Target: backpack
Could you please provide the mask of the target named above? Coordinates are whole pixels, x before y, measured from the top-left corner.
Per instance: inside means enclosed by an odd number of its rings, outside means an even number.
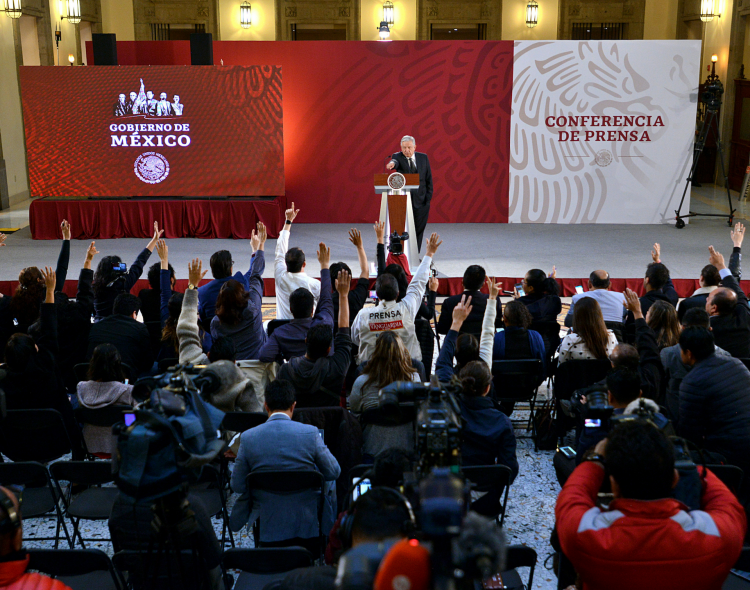
[[[537,408],[534,415],[534,430],[533,439],[538,450],[556,450],[559,435],[556,421],[553,416],[554,412],[554,401],[550,399],[544,401],[542,405]]]

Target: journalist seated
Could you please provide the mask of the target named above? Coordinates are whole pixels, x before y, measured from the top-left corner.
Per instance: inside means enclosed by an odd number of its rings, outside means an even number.
[[[584,457],[585,453],[608,435],[612,427],[610,416],[620,416],[634,413],[642,405],[651,414],[649,418],[660,429],[666,429],[670,423],[668,419],[659,412],[659,407],[652,401],[644,398],[641,405],[639,401],[642,397],[640,376],[637,372],[626,368],[621,368],[615,370],[607,376],[606,383],[607,391],[606,395],[598,392],[590,392],[583,411],[584,423],[577,445],[576,464],[580,463]]]
[[[260,518],[260,543],[265,546],[298,545],[310,548],[318,547],[319,533],[317,506],[318,492],[310,490],[283,496],[247,489],[247,477],[251,472],[275,470],[319,470],[330,484],[326,486],[326,507],[324,511],[323,533],[327,534],[333,523],[335,512],[335,481],[341,474],[340,466],[324,443],[316,427],[291,420],[295,406],[295,390],[289,381],[275,380],[265,390],[265,408],[269,416],[267,422],[242,433],[237,457],[231,480],[231,488],[242,495],[237,501],[231,514],[230,523],[233,530],[238,531],[246,524],[251,524]]]
[[[375,487],[359,497],[349,508],[342,520],[342,525],[337,531],[344,551],[359,547],[361,552],[364,545],[370,543],[374,544],[406,537],[413,518],[410,508],[401,494],[391,488]],[[303,568],[294,570],[287,575],[281,584],[274,586],[274,590],[332,590],[336,587],[335,583],[337,568],[331,564],[320,567]]]
[[[675,466],[675,450],[667,436],[648,422],[637,420],[618,425],[605,440],[600,441],[592,453],[572,474],[559,494],[556,507],[556,526],[561,548],[579,575],[583,590],[662,590],[666,588],[719,589],[739,556],[746,527],[743,509],[732,493],[710,470],[706,470],[700,491],[700,509],[687,511],[685,505],[670,496],[679,479]],[[605,510],[597,504],[597,495],[606,477],[610,482],[614,499]]]
[[[51,579],[39,573],[27,572],[30,557],[22,550],[23,538],[23,530],[20,504],[15,494],[7,488],[0,487],[0,588],[12,590],[40,589],[49,590],[71,590],[68,586],[57,580]]]

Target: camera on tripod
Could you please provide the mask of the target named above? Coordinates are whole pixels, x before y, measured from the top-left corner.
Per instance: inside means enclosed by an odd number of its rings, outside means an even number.
[[[701,96],[701,100],[706,106],[707,111],[712,112],[718,112],[721,106],[724,89],[722,84],[718,77],[719,76],[709,76],[704,86]]]
[[[394,230],[389,236],[389,241],[388,250],[394,255],[399,255],[404,253],[403,245],[403,241],[409,239],[408,231],[400,234]]]

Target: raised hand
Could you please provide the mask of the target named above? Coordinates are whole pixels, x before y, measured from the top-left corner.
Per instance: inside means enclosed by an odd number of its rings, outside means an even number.
[[[54,292],[56,284],[56,274],[54,270],[49,267],[45,267],[45,269],[40,271],[45,284],[46,290],[47,290],[45,302],[48,303],[54,303]]]
[[[95,241],[92,241],[89,246],[87,250],[84,265],[84,269],[91,269],[91,264],[95,255],[99,253],[95,245]]]
[[[625,308],[632,312],[636,320],[643,317],[641,305],[638,296],[635,292],[628,288],[626,288],[624,294],[625,299],[624,304]]]
[[[317,252],[317,257],[322,269],[326,269],[329,268],[330,258],[330,248],[327,247],[325,243],[321,242],[319,245],[319,249]]]
[[[68,221],[64,219],[61,224],[61,228],[63,239],[64,240],[68,240],[68,242],[71,238],[71,234],[70,225]]]
[[[349,272],[345,270],[341,270],[335,280],[335,287],[340,297],[347,297],[350,290],[351,284],[351,276]]]
[[[464,295],[459,303],[454,308],[452,314],[453,323],[452,324],[451,329],[459,331],[461,326],[471,312],[472,308],[471,302],[472,298]]]
[[[742,223],[738,222],[734,225],[734,229],[730,231],[730,233],[734,248],[735,247],[741,247],[744,239],[745,227]]]
[[[385,234],[385,222],[380,221],[375,223],[374,227],[376,234],[378,244],[384,244]]]
[[[651,252],[651,255],[653,262],[657,263],[661,263],[660,256],[660,245],[659,243],[655,243]]]
[[[709,264],[711,264],[719,270],[726,268],[724,258],[722,254],[715,250],[713,246],[709,246]]]
[[[263,222],[259,221],[257,224],[257,228],[258,236],[260,240],[260,244],[259,249],[262,250],[267,239],[267,228]]]
[[[153,252],[157,242],[161,237],[165,230],[159,230],[158,223],[156,220],[154,223],[154,233],[152,238],[147,246],[150,251]]]
[[[556,279],[556,266],[554,265],[553,264],[552,271],[549,275],[549,278],[554,279]]]
[[[433,292],[437,292],[439,287],[439,281],[437,277],[431,276],[428,282],[428,289]]]
[[[253,229],[251,233],[251,237],[250,241],[253,253],[254,253],[259,250],[260,246],[260,236],[257,234],[255,229]]]
[[[202,261],[198,258],[196,258],[188,264],[189,278],[189,283],[197,288],[200,282],[205,276],[209,270],[202,271]]]
[[[6,246],[5,241],[7,239],[7,235],[2,233],[0,233],[0,247],[2,247]]]
[[[349,232],[349,239],[352,244],[358,249],[362,248],[363,244],[361,234],[358,229],[351,229]]]
[[[159,239],[156,244],[156,250],[160,260],[162,269],[168,269],[168,247],[164,239]]]
[[[486,284],[488,288],[489,294],[489,300],[497,300],[497,299],[502,289],[503,282],[496,283],[490,277],[486,277]]]
[[[299,209],[295,209],[295,206],[293,201],[291,204],[291,208],[286,210],[285,213],[285,219],[288,221],[293,222],[298,214],[299,213]]]
[[[442,243],[442,241],[437,233],[432,233],[427,243],[426,256],[433,257]]]

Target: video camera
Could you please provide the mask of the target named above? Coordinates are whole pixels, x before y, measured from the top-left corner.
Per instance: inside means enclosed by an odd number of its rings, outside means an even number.
[[[199,374],[200,369],[190,364],[174,366],[162,375],[140,379],[133,388],[133,396],[138,402],[133,413],[125,414],[129,419],[112,427],[117,439],[117,452],[114,458],[115,482],[122,493],[137,500],[146,500],[159,498],[178,490],[189,481],[197,479],[202,468],[219,457],[227,444],[220,438],[218,429],[225,414],[204,401],[200,393],[213,387],[213,378]]]
[[[409,239],[409,235],[407,231],[399,235],[397,231],[393,231],[389,236],[389,241],[388,250],[394,255],[399,255],[404,253],[403,245],[403,241]]]
[[[707,111],[712,112],[716,112],[720,109],[722,101],[722,97],[724,90],[722,83],[718,78],[718,76],[709,76],[705,84],[701,93],[701,100],[706,106]]]

